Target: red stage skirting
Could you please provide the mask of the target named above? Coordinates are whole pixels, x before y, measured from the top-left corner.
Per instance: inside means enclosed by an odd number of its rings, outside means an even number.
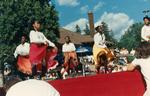
[[[143,96],[144,90],[145,92],[144,84],[142,80],[141,75],[138,71],[133,71],[135,72],[124,72],[108,74],[101,74],[93,76],[86,77],[72,78],[73,79],[60,80],[50,81],[49,83],[53,85],[60,93],[61,96]]]

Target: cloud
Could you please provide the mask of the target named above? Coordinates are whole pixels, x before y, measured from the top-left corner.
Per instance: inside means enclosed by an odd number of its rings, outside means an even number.
[[[104,6],[105,3],[100,1],[100,2],[97,3],[94,7],[90,9],[88,5],[82,6],[80,9],[81,13],[88,13],[86,12],[91,11],[95,12],[100,9],[100,8]]]
[[[114,37],[114,39],[115,37],[118,41],[120,38],[125,32],[134,22],[134,20],[130,18],[127,14],[123,13],[110,13],[104,12],[104,13],[95,24],[96,27],[98,25],[102,23],[100,22],[104,22],[107,23],[110,30],[112,30]],[[75,26],[78,24],[81,29],[81,30],[85,29],[85,25],[88,24],[88,19],[84,18],[81,18],[68,24],[63,27],[64,28],[72,31],[75,32],[76,30]]]
[[[87,13],[89,11],[89,7],[90,6],[86,5],[84,7],[83,5],[80,9],[82,14],[83,13]]]
[[[99,9],[104,6],[105,3],[100,1],[94,6],[93,10],[94,12],[98,10]]]
[[[80,4],[81,3],[77,1],[79,0],[57,0],[58,4],[61,6],[72,6],[72,7],[76,6]]]
[[[102,21],[108,24],[109,29],[113,31],[114,36],[118,41],[120,38],[129,27],[130,26],[134,23],[134,20],[129,18],[129,16],[127,14],[123,13],[109,13],[105,12],[95,24],[95,26],[99,25]]]
[[[79,25],[79,26],[81,29],[82,31],[85,27],[85,26],[88,22],[89,21],[85,18],[81,18],[77,20],[72,22],[69,24],[68,24],[62,28],[64,28],[70,30],[74,32],[76,31],[76,27],[75,29],[76,25],[78,25]]]

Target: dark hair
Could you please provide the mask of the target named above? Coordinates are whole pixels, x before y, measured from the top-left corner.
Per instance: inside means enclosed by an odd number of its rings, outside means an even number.
[[[22,40],[22,37],[25,37],[25,40],[28,41],[29,40],[29,36],[28,38],[27,34],[23,33],[19,38],[19,40]]]
[[[22,81],[20,78],[13,76],[11,76],[8,78],[7,79],[5,82],[4,88],[6,92],[8,91],[10,87],[19,82]]]
[[[24,32],[21,37],[23,37],[27,38],[27,36]]]
[[[98,28],[101,26],[98,26],[94,28],[96,29],[94,30],[98,31]]]
[[[69,43],[70,41],[71,43],[70,36],[65,36],[65,40],[67,38],[69,39]]]
[[[102,28],[103,28],[103,25],[99,25],[99,26],[95,27],[95,30],[98,32],[99,27]]]
[[[37,19],[32,19],[31,24],[32,25],[36,22],[40,24],[41,24],[41,21]]]
[[[137,59],[138,58],[148,58],[150,55],[150,43],[148,42],[141,42],[137,48],[135,49],[136,51],[135,55]]]
[[[142,18],[144,19],[142,20],[148,19],[150,22],[150,18],[147,16],[146,16]]]

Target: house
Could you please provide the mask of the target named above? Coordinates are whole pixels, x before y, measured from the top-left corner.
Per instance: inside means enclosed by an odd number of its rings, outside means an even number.
[[[90,35],[82,35],[78,33],[70,31],[66,29],[62,28],[59,29],[60,34],[59,32],[60,36],[60,37],[58,41],[59,44],[64,44],[65,43],[65,39],[63,39],[67,36],[69,36],[70,37],[72,42],[76,45],[86,44],[94,46],[93,45],[93,41],[94,43],[92,36]]]

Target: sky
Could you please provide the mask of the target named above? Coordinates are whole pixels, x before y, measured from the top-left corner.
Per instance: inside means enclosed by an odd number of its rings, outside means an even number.
[[[55,0],[54,2],[57,12],[58,10],[59,16],[59,20],[60,26],[66,29],[73,31],[75,31],[75,25],[78,24],[82,30],[84,29],[86,24],[88,24],[88,17],[87,13],[91,11],[93,12],[94,16],[94,24],[95,26],[99,25],[103,21],[108,24],[109,29],[113,31],[114,36],[116,39],[120,39],[120,38],[129,27],[130,26],[134,23],[138,22],[142,22],[145,15],[143,12],[145,10],[150,10],[150,0]],[[150,15],[150,12],[147,14]]]

